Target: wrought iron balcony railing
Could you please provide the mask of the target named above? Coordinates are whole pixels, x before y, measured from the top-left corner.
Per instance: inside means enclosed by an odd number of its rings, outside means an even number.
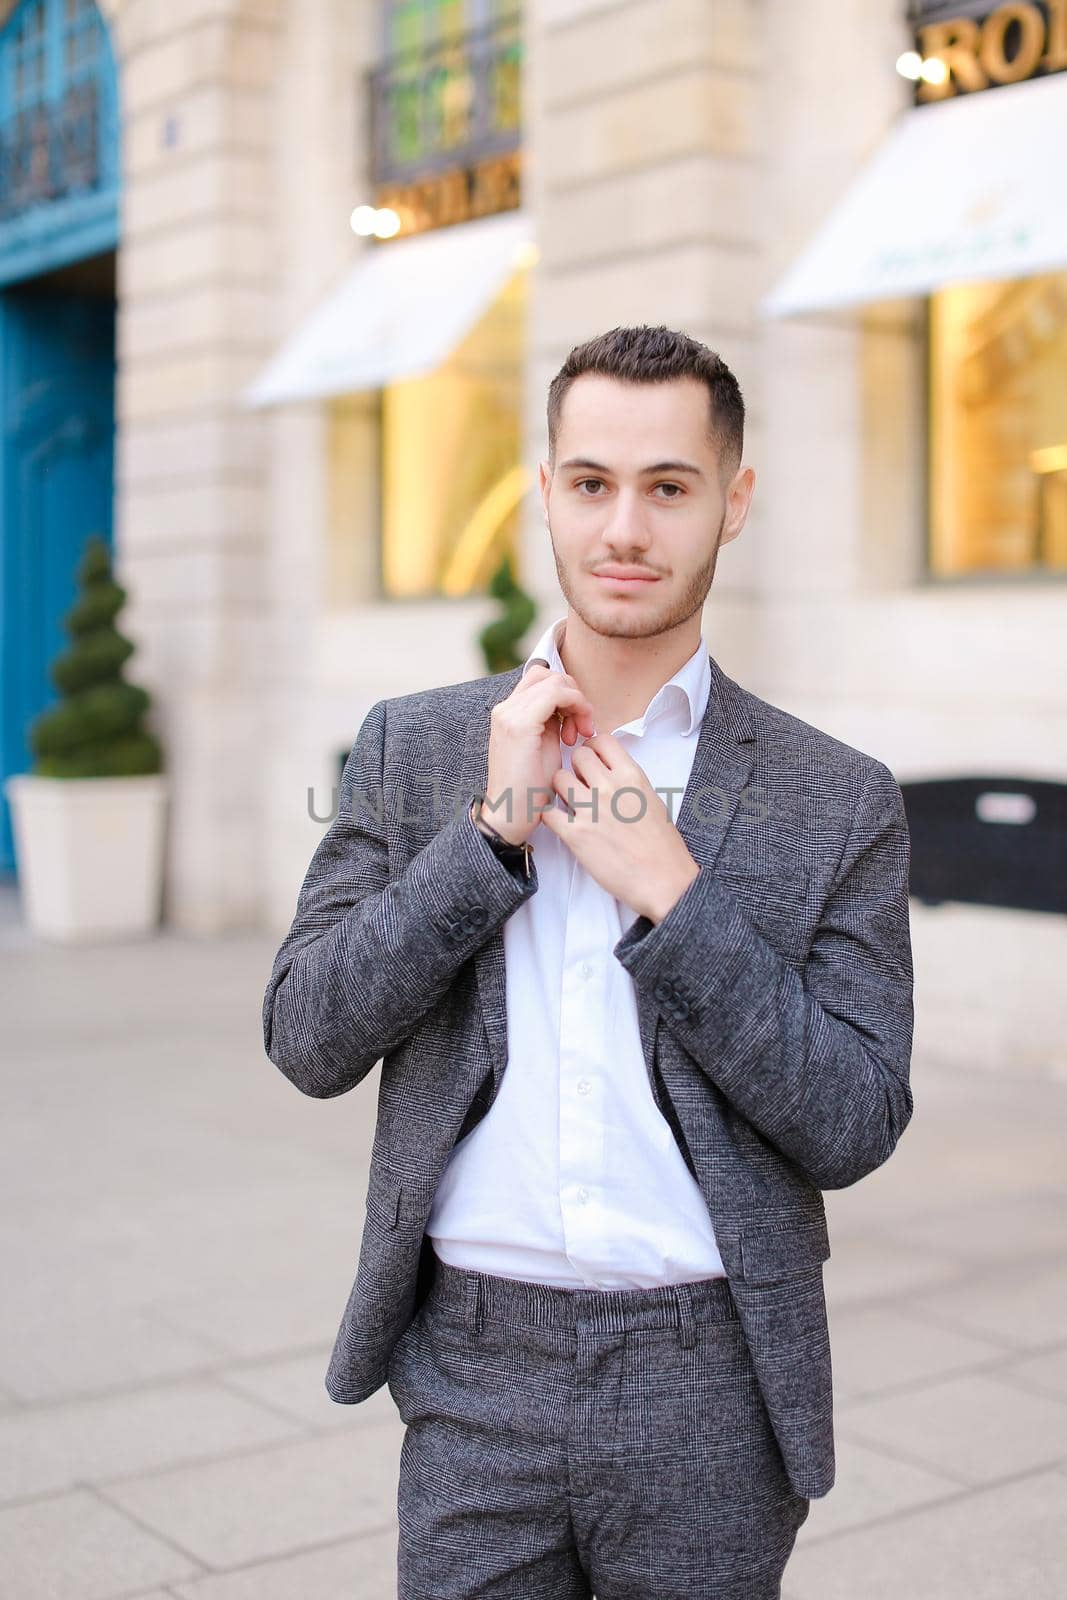
[[[369,74],[369,99],[371,119],[371,178],[377,184],[404,183],[519,149],[521,138],[521,84],[522,50],[521,14],[516,12],[486,27],[430,49],[392,57]]]
[[[16,113],[0,125],[0,221],[6,220],[32,207],[96,187],[100,181],[100,127],[98,87],[94,80],[86,80],[71,87],[60,101],[43,103]]]

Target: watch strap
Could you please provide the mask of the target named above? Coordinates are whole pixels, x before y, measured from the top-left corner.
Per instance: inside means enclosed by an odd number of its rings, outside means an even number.
[[[469,814],[472,821],[496,855],[510,868],[521,867],[527,879],[531,876],[531,860],[534,847],[527,842],[517,844],[504,838],[481,813],[482,797],[475,797],[471,802]]]

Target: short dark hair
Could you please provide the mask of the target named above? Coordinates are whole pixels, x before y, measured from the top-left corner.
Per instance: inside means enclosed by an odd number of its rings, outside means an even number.
[[[719,449],[720,471],[728,467],[731,473],[739,467],[743,449],[745,406],[738,380],[720,356],[704,344],[683,333],[664,326],[616,327],[574,347],[549,386],[547,406],[549,461],[553,467],[563,401],[572,382],[579,376],[590,372],[634,383],[660,383],[691,377],[707,384],[710,401],[709,441]]]

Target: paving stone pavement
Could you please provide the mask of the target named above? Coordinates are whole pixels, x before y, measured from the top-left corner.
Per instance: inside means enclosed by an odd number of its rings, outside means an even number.
[[[200,940],[164,933],[149,941],[77,948],[34,945],[0,895],[0,992],[5,1038],[0,1270],[6,1293],[0,1370],[0,1592],[14,1600],[374,1600],[395,1594],[395,1486],[402,1427],[386,1389],[356,1408],[335,1405],[322,1388],[326,1363],[354,1271],[376,1097],[376,1074],[349,1095],[320,1102],[299,1095],[262,1053],[259,1006],[277,940],[248,936]],[[827,1193],[833,1255],[825,1267],[833,1347],[838,1473],[831,1495],[814,1502],[786,1574],[782,1600],[1063,1600],[1067,1582],[1067,1084],[1049,1075],[915,1061],[915,1117],[889,1164],[853,1189]]]

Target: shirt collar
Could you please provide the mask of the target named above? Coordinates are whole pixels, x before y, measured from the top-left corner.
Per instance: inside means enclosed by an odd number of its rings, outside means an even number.
[[[685,735],[690,735],[701,725],[711,689],[711,671],[706,643],[702,634],[698,646],[691,656],[666,683],[659,688],[641,716],[622,726],[624,730],[640,734],[644,732],[650,721],[672,714],[677,718]],[[523,675],[536,658],[547,660],[552,671],[565,671],[557,644],[566,623],[565,614],[548,625],[536,642],[523,664]]]

